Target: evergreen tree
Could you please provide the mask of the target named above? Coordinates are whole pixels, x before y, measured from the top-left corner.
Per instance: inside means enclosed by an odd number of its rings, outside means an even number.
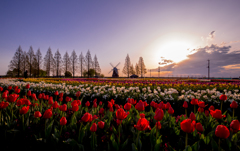
[[[70,71],[68,70],[72,67],[71,66],[70,58],[67,51],[63,57],[63,68],[64,74],[68,71]]]
[[[79,56],[79,64],[81,75],[82,78],[83,73],[85,70],[85,60],[83,55],[81,51],[81,54]]]
[[[143,58],[141,57],[140,56],[138,64],[141,76],[142,78],[143,76],[143,75],[147,73],[146,69]]]
[[[22,59],[21,61],[23,54],[23,52],[21,46],[19,46],[14,55],[12,60],[10,61],[9,70],[13,70],[11,71],[15,70],[13,69],[17,70],[17,76],[19,77],[21,72],[22,66],[21,67],[22,63]]]
[[[85,59],[86,63],[85,61],[86,65],[85,63],[87,70],[88,75],[87,73],[89,79],[90,75],[90,70],[92,67],[92,63],[93,65],[91,55],[89,49],[86,55]]]
[[[37,72],[38,78],[40,76],[40,72],[42,61],[42,55],[40,51],[40,49],[38,49],[36,53],[37,65]]]
[[[55,54],[54,58],[55,62],[55,66],[54,66],[56,70],[56,76],[62,75],[61,74],[61,68],[62,62],[61,55],[58,49],[57,52]]]
[[[53,66],[54,60],[52,52],[50,46],[44,58],[44,64],[47,74],[47,76],[50,76],[52,69],[53,71]]]
[[[135,74],[139,76],[140,74],[140,70],[138,64],[136,62],[135,69]]]
[[[30,46],[30,48],[27,54],[29,59],[29,70],[30,74],[29,72],[30,78],[32,74],[32,65],[34,57],[34,52],[32,46]]]
[[[77,58],[78,58],[76,54],[75,50],[73,50],[70,58],[72,70],[73,76],[74,78],[75,72],[75,71],[77,68]]]
[[[130,70],[131,63],[130,60],[129,56],[127,53],[127,58],[126,56],[124,67],[122,72],[128,76],[129,78]]]
[[[94,59],[93,63],[95,72],[95,76],[100,75],[101,71],[97,58],[96,54],[94,57]]]

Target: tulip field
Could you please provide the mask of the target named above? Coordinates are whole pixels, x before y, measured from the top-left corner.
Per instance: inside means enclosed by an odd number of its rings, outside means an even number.
[[[119,151],[123,150],[142,151],[155,151],[159,150],[172,151],[185,150],[189,151],[196,150],[236,150],[240,150],[240,111],[239,107],[240,99],[240,81],[214,81],[216,82],[195,80],[180,81],[175,79],[139,79],[133,80],[127,79],[63,79],[51,78],[47,79],[33,78],[27,79],[0,79],[0,132],[1,150],[12,150],[16,149],[31,150],[81,150],[110,151],[114,150]]]

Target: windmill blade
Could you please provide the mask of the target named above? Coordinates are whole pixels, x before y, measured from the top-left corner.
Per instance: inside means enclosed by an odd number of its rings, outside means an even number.
[[[109,75],[111,73],[113,69],[108,73]]]
[[[120,62],[115,66],[117,67],[120,63]]]
[[[113,67],[112,63],[109,64],[114,68],[114,65]]]

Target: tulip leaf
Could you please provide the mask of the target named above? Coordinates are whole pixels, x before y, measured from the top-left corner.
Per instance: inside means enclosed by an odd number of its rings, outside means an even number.
[[[138,151],[138,150],[135,144],[133,142],[132,144],[132,151]]]
[[[231,116],[229,115],[231,114],[227,114],[227,120],[229,124],[232,120]]]
[[[192,148],[188,145],[185,149],[184,151],[192,151]]]
[[[194,151],[198,151],[200,147],[199,145],[199,141],[195,142],[192,146],[192,148]]]
[[[176,135],[179,135],[180,134],[180,130],[176,127],[174,128]]]
[[[214,139],[212,139],[211,143],[212,149],[217,150],[218,150],[218,145]]]
[[[52,134],[52,135],[54,139],[54,141],[55,139],[58,144],[59,139],[54,135],[56,134]]]
[[[207,135],[204,139],[204,143],[207,144],[209,144],[210,140],[210,137],[208,136]]]
[[[118,134],[114,126],[112,126],[112,129],[115,135],[117,135]]]
[[[119,149],[119,148],[115,140],[115,137],[113,133],[110,138],[111,141],[114,148],[114,149],[118,151]]]
[[[161,137],[161,135],[156,141],[155,148],[154,146],[154,151],[159,151],[160,150],[160,146],[162,142]]]
[[[123,151],[128,143],[128,139],[121,145],[121,148]]]

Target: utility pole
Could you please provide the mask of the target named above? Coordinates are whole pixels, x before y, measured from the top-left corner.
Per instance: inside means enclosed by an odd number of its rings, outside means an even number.
[[[210,60],[206,60],[208,61],[208,68],[207,66],[208,70],[208,80],[210,77]]]

